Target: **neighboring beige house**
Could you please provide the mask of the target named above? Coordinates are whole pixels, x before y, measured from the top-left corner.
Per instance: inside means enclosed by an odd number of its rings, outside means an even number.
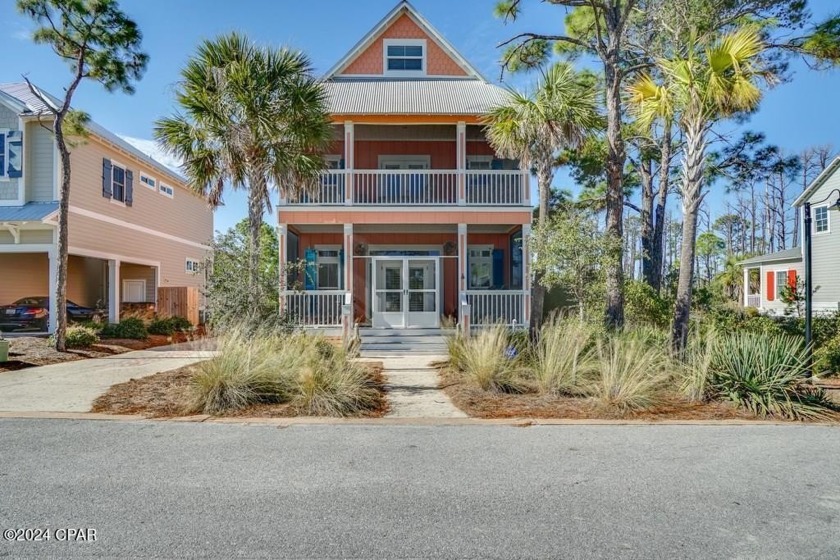
[[[835,205],[840,195],[840,156],[828,166],[794,202],[794,206],[800,209],[800,230],[804,239],[804,203],[811,202],[812,224],[812,259],[813,309],[815,313],[836,311],[840,309],[840,214]],[[799,247],[748,259],[742,262],[746,289],[744,293],[744,305],[754,307],[767,314],[783,314],[787,306],[780,299],[781,291],[786,284],[792,284],[799,279],[804,279],[803,239],[799,239]]]
[[[213,215],[206,202],[187,188],[184,178],[93,122],[88,125],[90,135],[72,148],[72,171],[70,196],[68,298],[79,305],[108,308],[109,321],[117,321],[123,304],[157,304],[158,287],[203,286],[204,280],[201,264],[206,259],[213,233]],[[54,296],[56,286],[57,216],[60,180],[60,160],[52,132],[44,126],[51,121],[42,102],[22,83],[0,84],[0,304],[8,304],[24,296]],[[51,314],[50,331],[54,328],[55,314]]]

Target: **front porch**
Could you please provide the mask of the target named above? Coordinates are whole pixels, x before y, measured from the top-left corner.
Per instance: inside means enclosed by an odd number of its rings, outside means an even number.
[[[529,319],[530,301],[526,260],[529,225],[465,224],[365,224],[317,225],[280,225],[281,262],[285,264],[281,277],[281,308],[296,325],[308,327],[335,327],[341,325],[343,312],[349,314],[355,324],[376,328],[438,328],[458,322],[462,327],[502,323],[514,326],[526,325]]]

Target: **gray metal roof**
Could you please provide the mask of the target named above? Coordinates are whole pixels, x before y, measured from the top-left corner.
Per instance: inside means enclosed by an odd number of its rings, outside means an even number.
[[[171,179],[183,183],[188,182],[182,175],[159,162],[92,120],[86,124],[86,128],[93,133],[140,159]],[[48,112],[48,108],[38,97],[33,94],[26,83],[0,83],[0,92],[4,93],[25,105],[28,110],[22,114],[38,115]],[[39,89],[43,95],[57,106],[59,102],[53,96]]]
[[[330,101],[330,112],[334,114],[411,114],[428,115],[439,114],[462,115],[479,115],[487,113],[490,109],[505,102],[508,94],[506,90],[498,86],[476,79],[336,79],[324,82]]]
[[[59,202],[31,202],[20,206],[0,206],[0,222],[25,222],[40,221],[58,210]]]
[[[740,265],[749,264],[760,264],[768,262],[774,262],[792,260],[802,260],[802,255],[801,248],[796,247],[791,249],[758,256],[747,259],[739,262]]]

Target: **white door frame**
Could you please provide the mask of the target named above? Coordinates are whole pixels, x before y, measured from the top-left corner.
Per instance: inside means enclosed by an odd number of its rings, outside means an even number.
[[[441,277],[442,271],[440,255],[416,255],[412,256],[396,255],[379,255],[371,257],[371,320],[373,328],[438,328],[440,324],[441,288]],[[435,310],[431,312],[411,312],[409,308],[409,295],[412,290],[409,289],[409,264],[413,261],[420,261],[432,264],[432,273],[435,283]],[[377,266],[380,261],[400,262],[401,272],[401,312],[383,312],[378,310]]]

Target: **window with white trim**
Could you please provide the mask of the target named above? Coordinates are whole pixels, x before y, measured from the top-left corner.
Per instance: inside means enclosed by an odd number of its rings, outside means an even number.
[[[340,289],[340,256],[338,247],[320,247],[316,248],[317,280],[317,285],[318,289]]]
[[[426,73],[426,41],[421,39],[386,39],[383,44],[384,56],[384,73],[394,75],[421,75]]]
[[[493,157],[491,156],[467,156],[466,164],[468,170],[491,170]]]
[[[126,182],[126,169],[120,165],[112,162],[112,182],[111,186],[112,190],[112,201],[125,202]]]
[[[814,208],[814,233],[823,233],[829,231],[829,206],[819,206]]]
[[[174,189],[170,186],[163,183],[159,183],[159,189],[160,193],[170,198],[174,198]]]
[[[145,174],[140,172],[140,182],[149,188],[153,190],[157,190],[157,183],[156,179]]]
[[[783,289],[788,283],[788,270],[776,270],[775,273],[775,299],[780,302]]]
[[[469,280],[469,289],[488,289],[492,286],[493,266],[493,246],[468,246]]]
[[[185,265],[185,271],[190,274],[196,274],[200,272],[202,268],[202,262],[196,259],[187,258]]]

